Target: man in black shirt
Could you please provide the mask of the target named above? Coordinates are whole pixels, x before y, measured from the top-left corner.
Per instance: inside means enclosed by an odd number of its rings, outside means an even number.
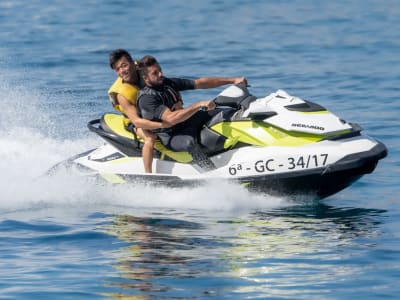
[[[243,83],[247,85],[247,81],[245,77],[231,78],[214,78],[207,77],[194,80],[175,78],[166,78],[164,77],[160,66],[155,58],[151,56],[144,56],[140,62],[140,70],[145,86],[139,93],[138,98],[138,104],[139,112],[143,118],[150,120],[159,122],[163,121],[171,125],[171,128],[152,130],[157,134],[164,145],[174,151],[188,151],[192,156],[194,162],[204,169],[208,170],[215,169],[215,167],[211,160],[204,154],[196,141],[197,134],[202,125],[210,118],[208,111],[214,109],[216,104],[211,100],[205,100],[197,102],[183,109],[183,102],[179,91],[194,89],[200,89],[213,88],[228,84],[236,84]]]

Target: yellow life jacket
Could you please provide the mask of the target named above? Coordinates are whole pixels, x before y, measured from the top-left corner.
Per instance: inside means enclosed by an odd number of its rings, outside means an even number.
[[[123,121],[125,126],[131,123],[131,122],[124,113],[122,106],[118,103],[117,95],[120,94],[130,102],[131,104],[136,106],[137,96],[139,89],[138,87],[130,84],[124,83],[121,77],[118,77],[111,87],[110,87],[108,91],[109,99],[114,108],[115,109],[120,112],[124,115],[124,117]]]

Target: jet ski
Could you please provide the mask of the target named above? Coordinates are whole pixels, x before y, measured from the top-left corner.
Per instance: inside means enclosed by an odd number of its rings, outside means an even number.
[[[319,104],[290,95],[282,89],[263,97],[258,98],[252,95],[244,85],[231,85],[224,90],[214,99],[216,106],[213,117],[203,127],[197,137],[202,149],[215,165],[215,169],[206,171],[192,161],[191,155],[186,152],[175,152],[168,149],[158,141],[155,146],[152,174],[144,173],[143,163],[141,155],[142,141],[123,127],[122,115],[114,113],[106,113],[99,119],[88,122],[88,129],[100,136],[105,142],[102,146],[78,155],[63,163],[68,165],[84,176],[93,176],[111,183],[144,183],[174,187],[190,186],[204,184],[211,180],[224,180],[242,185],[252,191],[282,195],[305,194],[323,198],[338,192],[347,187],[364,175],[372,172],[377,165],[378,161],[387,155],[387,149],[384,144],[372,138],[362,134],[362,128],[357,124],[344,121]]]

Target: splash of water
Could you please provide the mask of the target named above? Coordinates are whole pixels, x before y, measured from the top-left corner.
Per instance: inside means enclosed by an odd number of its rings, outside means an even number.
[[[101,185],[95,182],[76,176],[68,170],[48,176],[42,176],[46,171],[59,162],[77,154],[100,145],[101,140],[94,135],[84,138],[60,138],[55,136],[55,132],[62,131],[56,128],[57,124],[51,118],[51,112],[47,105],[50,101],[47,96],[25,88],[11,88],[0,72],[0,93],[4,95],[4,99],[1,103],[3,116],[0,120],[0,197],[0,210],[7,211],[54,206],[75,207],[121,207],[144,207],[199,209],[211,211],[230,211],[283,205],[284,199],[260,195],[250,194],[245,188],[224,182],[212,182],[205,186],[193,188],[173,189],[162,187],[156,188],[144,185]]]

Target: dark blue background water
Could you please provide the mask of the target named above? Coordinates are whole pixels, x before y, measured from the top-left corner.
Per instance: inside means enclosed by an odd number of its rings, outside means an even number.
[[[400,3],[394,0],[382,1],[171,1],[150,2],[138,1],[41,1],[2,0],[0,4],[0,77],[0,299],[106,299],[189,298],[234,299],[253,298],[276,299],[397,299],[399,294],[400,265],[399,144],[400,42]],[[111,109],[105,92],[116,77],[107,64],[109,50],[126,47],[136,59],[151,53],[159,59],[167,76],[247,76],[253,94],[262,96],[281,88],[292,94],[320,103],[345,119],[362,125],[366,133],[383,141],[389,147],[389,156],[379,164],[377,170],[346,190],[323,201],[316,202],[309,199],[281,198],[250,194],[241,187],[217,184],[191,190],[172,190],[142,186],[120,187],[100,186],[63,173],[49,179],[40,177],[52,164],[101,144],[101,140],[87,131],[86,122]],[[215,96],[220,90],[194,91],[184,95],[187,103]]]

